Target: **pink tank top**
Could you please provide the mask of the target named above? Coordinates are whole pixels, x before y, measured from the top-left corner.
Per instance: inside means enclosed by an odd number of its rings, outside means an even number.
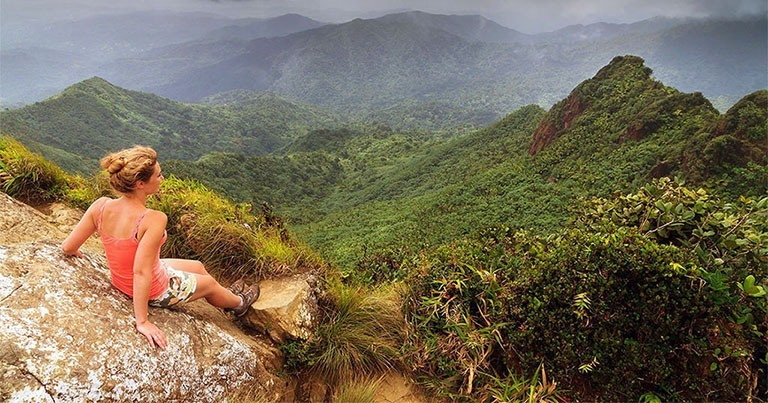
[[[112,283],[116,288],[129,296],[133,297],[133,268],[135,257],[139,243],[137,235],[140,222],[150,210],[145,211],[136,222],[130,237],[121,239],[115,238],[102,231],[101,226],[103,210],[109,199],[100,206],[97,222],[97,228],[102,241],[111,275]],[[151,270],[151,281],[149,299],[157,298],[167,289],[169,281],[166,271],[161,266],[158,253]],[[161,241],[161,245],[165,243],[168,234],[164,233]]]

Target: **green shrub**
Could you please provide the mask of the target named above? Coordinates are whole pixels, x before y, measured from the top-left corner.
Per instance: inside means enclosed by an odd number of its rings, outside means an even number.
[[[306,341],[292,341],[280,347],[287,355],[287,367],[293,371],[306,371],[305,375],[319,377],[333,386],[339,385],[345,382],[359,381],[400,366],[400,350],[405,332],[405,324],[400,307],[400,299],[393,288],[375,290],[345,285],[335,280],[329,286],[320,304],[323,309],[323,315],[313,337]]]
[[[63,197],[70,185],[71,176],[66,173],[54,164],[47,161],[41,156],[30,151],[20,143],[8,136],[0,137],[0,189],[11,196],[30,203],[45,202],[53,201]]]
[[[683,396],[700,396],[705,392],[720,389],[719,379],[711,374],[700,376],[709,363],[698,358],[709,354],[709,331],[716,322],[717,311],[711,296],[701,290],[700,282],[695,279],[695,265],[692,258],[674,246],[659,245],[634,231],[618,229],[613,232],[594,233],[577,230],[568,231],[547,243],[547,259],[538,259],[528,268],[517,274],[510,287],[514,290],[506,301],[508,321],[515,325],[505,328],[504,341],[514,349],[507,356],[507,366],[530,372],[543,360],[550,369],[550,375],[577,393],[594,393],[608,399],[635,400],[641,393],[658,388],[670,388]]]
[[[750,330],[764,335],[768,329],[766,322],[766,299],[747,296],[737,288],[749,275],[757,278],[760,284],[768,284],[768,205],[768,195],[758,200],[743,197],[732,203],[726,202],[702,189],[693,190],[664,178],[648,184],[640,189],[636,193],[607,200],[595,199],[585,204],[575,223],[590,230],[597,231],[616,226],[633,228],[659,243],[676,245],[696,255],[697,274],[709,284],[718,305],[726,305],[738,319],[745,309],[753,313],[754,321],[738,323],[748,326]]]
[[[487,398],[489,392],[497,395],[543,363],[549,376],[575,397],[634,401],[642,395],[674,399],[745,400],[765,393],[764,376],[766,317],[768,200],[743,199],[737,203],[726,203],[702,190],[691,190],[665,179],[647,185],[635,194],[617,196],[608,200],[595,199],[585,204],[571,228],[543,238],[505,229],[490,229],[464,241],[452,243],[422,256],[420,264],[407,268],[411,290],[406,303],[409,322],[420,330],[407,340],[408,360],[421,384],[439,395],[457,398]]]

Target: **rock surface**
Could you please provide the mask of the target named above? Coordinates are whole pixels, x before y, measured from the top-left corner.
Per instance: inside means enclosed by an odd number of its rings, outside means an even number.
[[[276,376],[282,364],[281,354],[270,341],[247,335],[221,312],[199,300],[176,310],[150,308],[150,319],[165,332],[169,346],[164,350],[154,350],[134,328],[132,302],[112,286],[102,253],[83,247],[84,258],[65,257],[60,251],[59,244],[67,234],[50,224],[51,219],[0,192],[0,401],[221,401],[231,395],[259,396],[261,400],[277,401],[284,390],[284,381]]]
[[[0,247],[0,357],[1,375],[0,400],[71,400],[164,401],[172,400],[219,401],[232,392],[245,388],[259,389],[262,396],[277,396],[282,390],[282,382],[266,369],[259,354],[270,349],[256,346],[259,341],[228,332],[207,320],[201,320],[187,312],[150,308],[150,319],[166,333],[169,346],[164,350],[154,350],[134,329],[131,301],[112,287],[100,257],[64,258],[55,242],[34,242]]]
[[[81,249],[86,258],[67,258],[60,253],[59,245],[83,213],[62,205],[38,206],[38,211],[0,192],[0,401],[22,402],[83,401],[227,401],[242,402],[295,401],[295,388],[312,388],[311,401],[323,401],[327,396],[327,388],[321,380],[308,385],[297,385],[296,380],[275,375],[281,372],[283,356],[270,339],[245,331],[219,310],[202,301],[196,301],[174,310],[150,308],[150,317],[166,334],[170,345],[165,351],[153,350],[134,328],[131,301],[111,286],[100,242],[94,236]],[[269,334],[272,339],[306,338],[311,334],[312,314],[317,310],[313,278],[299,277],[261,281],[261,296],[243,325]],[[424,402],[401,377],[390,374],[380,387],[374,402]]]
[[[283,343],[289,339],[307,339],[311,335],[313,326],[313,318],[317,316],[317,302],[316,297],[310,284],[312,280],[301,276],[287,279],[273,280],[266,280],[259,283],[261,292],[259,298],[242,320],[244,326],[248,327],[267,334],[277,343]]]

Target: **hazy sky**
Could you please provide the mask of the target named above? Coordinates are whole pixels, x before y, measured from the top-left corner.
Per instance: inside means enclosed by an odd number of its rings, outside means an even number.
[[[0,18],[5,22],[35,19],[69,19],[97,13],[106,13],[148,9],[203,11],[238,17],[270,17],[290,12],[297,13],[326,22],[343,22],[356,17],[371,18],[395,11],[414,10],[445,14],[480,14],[505,26],[527,33],[534,33],[553,30],[572,24],[586,24],[603,21],[617,23],[633,22],[656,16],[681,17],[726,17],[750,15],[766,15],[768,11],[768,1],[763,0],[420,0],[0,0]]]

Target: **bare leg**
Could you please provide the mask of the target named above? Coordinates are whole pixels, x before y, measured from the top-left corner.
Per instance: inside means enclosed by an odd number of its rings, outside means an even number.
[[[201,275],[210,275],[207,271],[205,267],[201,262],[196,260],[182,259],[160,259],[164,262],[173,268],[180,271],[189,272]]]
[[[161,259],[171,267],[177,270],[191,273],[196,276],[197,282],[197,288],[188,301],[193,301],[197,299],[204,298],[212,305],[221,308],[233,308],[238,306],[242,301],[241,297],[233,293],[219,284],[207,271],[202,263],[196,260],[180,259]]]
[[[213,277],[206,275],[192,274],[197,277],[197,288],[190,298],[191,301],[201,298],[205,298],[207,302],[214,306],[221,308],[234,308],[240,305],[242,301],[241,297],[233,293],[219,284]]]

